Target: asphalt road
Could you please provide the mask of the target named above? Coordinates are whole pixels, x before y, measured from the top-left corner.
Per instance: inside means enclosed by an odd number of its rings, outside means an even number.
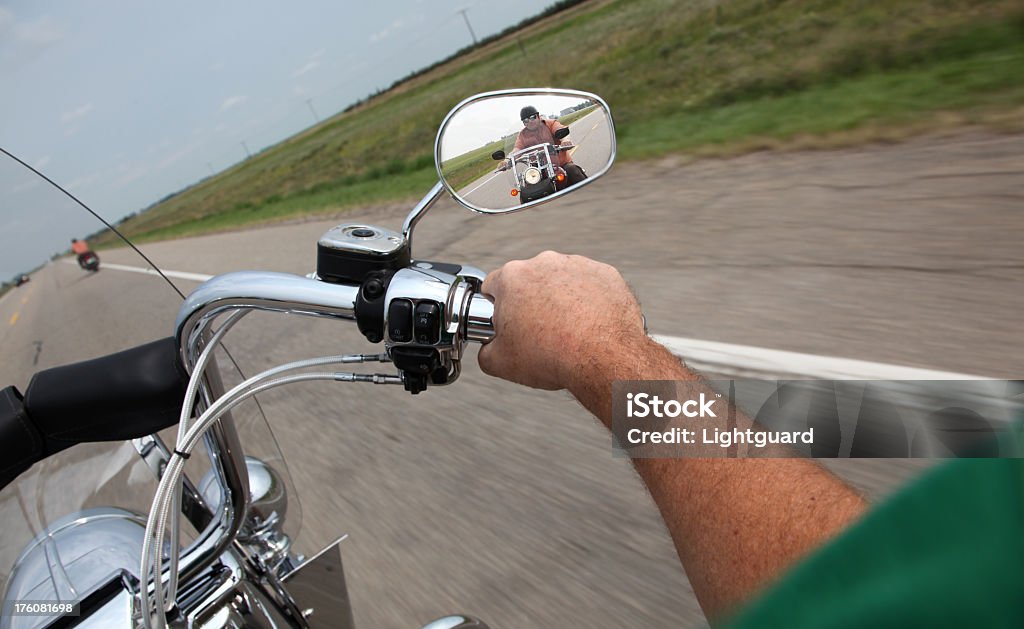
[[[569,138],[576,146],[570,154],[574,163],[580,166],[588,173],[596,173],[605,168],[611,155],[611,136],[608,125],[608,119],[600,109],[568,125],[570,132]],[[520,202],[517,198],[510,196],[510,192],[515,186],[515,179],[511,171],[497,173],[492,173],[473,182],[462,189],[459,194],[468,202],[478,207],[493,209],[503,209],[518,206]]]
[[[479,216],[443,201],[423,220],[415,237],[415,257],[472,264],[487,269],[549,249],[592,256],[618,266],[639,295],[653,333],[1007,378],[1024,374],[1024,344],[1018,331],[1024,304],[1024,218],[1024,137],[965,134],[850,150],[764,154],[688,163],[675,159],[618,166],[605,178],[555,203],[510,216]],[[477,614],[498,627],[690,626],[704,622],[653,504],[625,461],[611,455],[609,435],[565,394],[531,391],[481,375],[471,348],[460,382],[413,397],[396,388],[346,384],[302,385],[269,393],[261,402],[299,489],[303,523],[298,549],[309,553],[341,533],[351,534],[342,547],[358,625],[368,627],[410,627],[453,611]],[[149,276],[106,269],[91,277],[70,265],[53,264],[0,301],[4,363],[33,360],[39,368],[63,362],[58,347],[81,359],[169,334],[176,306],[173,294]],[[211,274],[246,268],[305,273],[313,270],[317,236],[337,222],[360,219],[397,229],[408,208],[388,206],[329,221],[313,221],[149,245],[145,250],[163,268]],[[244,319],[228,344],[245,370],[252,372],[296,358],[374,349],[348,324],[257,313]],[[925,462],[858,460],[830,465],[875,499],[926,468]],[[104,262],[138,264],[127,251],[104,252]],[[15,500],[0,501],[0,519],[16,518]],[[35,349],[46,328],[61,330],[64,336]],[[51,502],[26,485],[21,503]],[[55,308],[47,299],[59,293],[80,306]],[[94,500],[112,496],[114,479]],[[26,377],[8,372],[7,381],[24,382]],[[4,559],[14,545],[5,534]],[[196,282],[175,280],[187,292]]]

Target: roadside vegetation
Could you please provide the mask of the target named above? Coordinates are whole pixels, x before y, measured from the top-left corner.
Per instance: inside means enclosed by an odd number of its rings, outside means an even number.
[[[1024,3],[1020,0],[893,0],[883,3],[860,0],[754,0],[673,2],[668,0],[591,0],[560,3],[559,11],[420,73],[336,116],[172,197],[125,221],[121,229],[142,240],[168,238],[303,215],[414,198],[427,190],[435,178],[432,153],[436,128],[449,109],[473,92],[524,86],[563,86],[599,93],[612,107],[619,138],[619,159],[651,159],[668,154],[725,155],[766,148],[821,147],[900,137],[954,126],[979,125],[1016,131],[1024,129]]]

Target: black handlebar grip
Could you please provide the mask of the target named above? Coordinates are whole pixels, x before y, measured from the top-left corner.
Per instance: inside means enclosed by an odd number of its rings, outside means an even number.
[[[0,391],[0,489],[36,462],[78,443],[127,440],[154,433],[178,422],[188,378],[179,366],[177,347],[173,337],[99,358],[42,371],[34,375],[23,397],[13,386]]]
[[[32,379],[25,393],[24,404],[25,410],[47,443],[47,455],[80,442],[117,441],[145,436],[177,423],[188,379],[179,365],[177,345],[172,337],[150,343],[106,356],[39,372]]]

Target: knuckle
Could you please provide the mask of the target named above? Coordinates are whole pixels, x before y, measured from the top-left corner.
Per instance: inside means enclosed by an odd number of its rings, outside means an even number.
[[[525,268],[526,262],[521,260],[514,260],[506,263],[501,269],[502,275],[514,279],[520,276]]]

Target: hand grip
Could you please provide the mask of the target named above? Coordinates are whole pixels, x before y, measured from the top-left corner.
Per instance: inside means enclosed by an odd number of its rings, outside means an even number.
[[[480,293],[474,293],[470,301],[466,325],[466,340],[479,342],[485,344],[491,341],[494,336],[493,317],[494,309],[493,300],[487,295]]]

